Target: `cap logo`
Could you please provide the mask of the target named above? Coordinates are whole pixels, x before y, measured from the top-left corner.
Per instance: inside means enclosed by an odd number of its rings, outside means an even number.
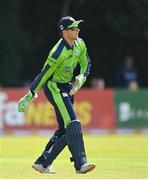
[[[64,28],[64,26],[62,25],[60,25],[60,29],[63,30]]]

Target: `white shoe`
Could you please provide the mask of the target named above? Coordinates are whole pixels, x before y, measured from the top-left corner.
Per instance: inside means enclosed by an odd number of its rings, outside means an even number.
[[[93,170],[96,166],[95,164],[91,163],[85,163],[85,164],[81,166],[80,170],[77,170],[76,173],[80,174],[84,174]]]
[[[54,174],[57,172],[51,170],[51,167],[47,168],[49,167],[45,168],[44,168],[42,164],[34,164],[33,163],[32,168],[41,173]]]

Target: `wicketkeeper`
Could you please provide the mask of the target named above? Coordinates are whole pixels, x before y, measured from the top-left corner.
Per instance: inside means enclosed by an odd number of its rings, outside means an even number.
[[[50,52],[42,70],[34,80],[31,85],[29,92],[25,96],[19,100],[18,105],[18,112],[24,112],[27,104],[34,98],[36,97],[39,90],[43,87],[46,96],[49,101],[53,106],[55,110],[56,115],[58,124],[58,128],[47,144],[45,148],[40,157],[36,160],[32,166],[34,169],[42,173],[54,173],[51,169],[51,165],[56,158],[59,154],[65,147],[67,144],[72,156],[71,161],[73,161],[76,172],[81,174],[86,173],[94,169],[95,165],[92,163],[88,163],[87,161],[81,126],[81,124],[77,117],[75,112],[73,106],[74,101],[73,96],[82,86],[86,80],[90,70],[90,60],[87,53],[87,49],[85,44],[83,40],[78,37],[79,31],[79,24],[84,21],[82,20],[75,21],[72,17],[68,16],[60,19],[58,24],[58,28],[60,32],[62,37],[52,49]],[[80,68],[80,74],[75,77],[75,81],[72,86],[71,81],[73,77],[73,72],[76,67],[79,62]]]

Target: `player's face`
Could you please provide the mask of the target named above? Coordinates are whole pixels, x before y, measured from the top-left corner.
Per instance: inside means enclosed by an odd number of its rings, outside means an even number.
[[[68,37],[72,40],[76,40],[78,37],[80,30],[79,28],[71,28],[73,29],[68,29],[67,32]]]

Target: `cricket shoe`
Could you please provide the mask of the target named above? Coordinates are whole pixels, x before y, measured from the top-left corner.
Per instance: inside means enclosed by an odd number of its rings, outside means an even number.
[[[93,170],[96,166],[95,164],[91,163],[86,163],[82,165],[79,171],[78,169],[76,172],[78,174],[84,174]]]
[[[51,170],[51,167],[44,168],[42,164],[34,164],[33,163],[32,168],[41,173],[51,174],[55,174],[56,172]]]

